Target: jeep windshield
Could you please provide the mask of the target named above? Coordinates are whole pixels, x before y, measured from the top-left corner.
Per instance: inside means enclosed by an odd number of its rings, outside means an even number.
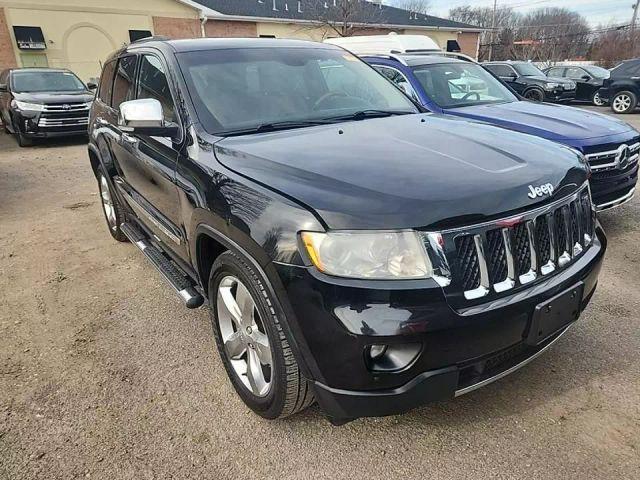
[[[414,74],[431,100],[443,109],[476,105],[515,102],[517,98],[511,91],[478,64],[462,63],[452,63],[421,65],[413,68]]]
[[[82,81],[74,74],[70,72],[60,71],[17,71],[12,73],[11,80],[11,85],[12,91],[19,93],[70,92],[84,92],[86,88]]]
[[[386,79],[350,53],[332,48],[247,48],[237,49],[196,51],[178,54],[178,59],[199,119],[208,132],[218,135],[238,135],[286,129],[395,115],[418,113],[417,107]]]

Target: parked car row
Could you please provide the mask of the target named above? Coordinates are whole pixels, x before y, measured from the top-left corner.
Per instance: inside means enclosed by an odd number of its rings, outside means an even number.
[[[117,51],[106,61],[95,97],[70,71],[13,70],[2,75],[3,119],[22,144],[31,137],[88,133],[90,166],[96,177],[106,223],[114,240],[132,242],[171,285],[188,309],[208,303],[218,349],[231,383],[242,400],[259,415],[270,419],[291,415],[316,401],[335,425],[360,417],[400,413],[427,402],[450,399],[486,385],[522,367],[555,343],[578,318],[594,294],[607,243],[595,211],[623,204],[633,196],[637,179],[640,133],[623,122],[592,112],[532,101],[531,88],[542,90],[545,99],[563,100],[576,85],[572,80],[543,78],[526,63],[508,63],[515,74],[501,82],[493,68],[437,51],[421,37],[395,35],[331,40],[335,44],[262,39],[141,40]]]

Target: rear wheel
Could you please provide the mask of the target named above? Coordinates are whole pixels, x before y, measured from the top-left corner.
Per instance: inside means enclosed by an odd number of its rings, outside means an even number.
[[[122,242],[126,242],[128,239],[121,230],[120,227],[124,220],[122,212],[116,197],[113,195],[106,175],[101,169],[98,173],[98,181],[103,212],[111,235],[118,241]]]
[[[611,109],[616,113],[621,114],[625,114],[632,113],[635,109],[637,105],[638,101],[637,96],[633,92],[629,91],[621,91],[614,95],[611,101]]]
[[[313,395],[306,379],[302,376],[276,309],[276,300],[272,298],[263,280],[248,263],[232,252],[225,252],[215,260],[209,282],[209,300],[216,343],[228,376],[237,393],[248,407],[264,418],[273,419],[289,416],[309,406],[313,401]]]
[[[532,88],[524,93],[524,97],[529,100],[531,101],[538,102],[543,102],[544,100],[544,92],[541,90],[537,88]]]

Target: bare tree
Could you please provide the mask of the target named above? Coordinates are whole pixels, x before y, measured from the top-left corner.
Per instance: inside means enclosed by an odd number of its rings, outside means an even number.
[[[431,0],[398,0],[393,2],[393,6],[406,10],[417,13],[422,14],[427,14],[431,11],[432,7]]]
[[[621,61],[633,57],[631,36],[632,32],[622,27],[608,26],[610,27],[599,26],[596,29],[589,53],[588,58],[597,62],[603,67],[608,68],[615,66]]]
[[[377,25],[381,23],[382,13],[385,6],[364,0],[307,0],[303,3],[305,11],[311,11],[314,18],[310,28],[323,27],[341,37],[346,37],[354,35],[371,28],[371,25]]]
[[[490,7],[472,7],[468,5],[454,8],[449,11],[449,19],[456,21],[471,24],[480,27],[484,29],[480,36],[480,44],[479,59],[483,60],[487,59],[492,36],[491,29],[493,22],[493,9]],[[507,41],[512,37],[521,16],[508,7],[501,7],[496,10],[495,25],[499,27],[493,36],[493,59],[502,59],[509,58],[512,45],[512,41]]]

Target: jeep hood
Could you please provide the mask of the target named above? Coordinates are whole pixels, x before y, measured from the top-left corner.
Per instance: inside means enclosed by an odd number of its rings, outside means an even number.
[[[474,106],[451,109],[444,111],[448,114],[474,120],[482,121],[521,132],[531,134],[572,146],[575,141],[590,138],[612,136],[631,131],[631,127],[624,122],[598,113],[560,105],[522,101],[515,101],[510,103]]]
[[[419,227],[437,228],[481,221],[519,211],[550,201],[551,197],[528,198],[529,185],[553,184],[553,199],[569,194],[587,179],[586,169],[574,151],[541,139],[482,124],[433,115],[416,114],[228,138],[217,142],[214,150],[218,160],[228,168],[295,200],[313,211],[332,229],[393,229]]]

